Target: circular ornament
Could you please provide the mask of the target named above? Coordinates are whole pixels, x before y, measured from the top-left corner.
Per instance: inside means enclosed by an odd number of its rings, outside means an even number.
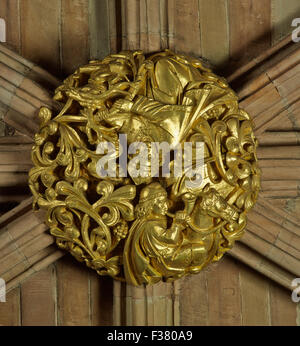
[[[185,275],[197,273],[211,262],[218,261],[245,232],[246,215],[256,201],[260,186],[260,171],[258,167],[256,154],[257,142],[253,132],[253,124],[248,114],[239,107],[238,98],[225,79],[216,75],[199,60],[167,51],[145,56],[142,51],[125,51],[108,56],[100,61],[93,61],[79,68],[56,89],[54,97],[58,108],[42,107],[39,112],[40,130],[36,135],[32,155],[34,165],[29,174],[29,185],[34,197],[34,208],[46,210],[46,222],[59,247],[70,252],[77,260],[84,263],[101,275],[108,275],[133,285],[152,284],[162,281],[172,281]]]

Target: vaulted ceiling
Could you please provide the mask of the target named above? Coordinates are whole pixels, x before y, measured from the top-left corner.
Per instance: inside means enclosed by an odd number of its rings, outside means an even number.
[[[300,46],[294,43],[290,36],[244,65],[241,58],[228,76],[229,82],[238,93],[243,108],[250,113],[256,126],[255,133],[259,141],[258,157],[262,171],[262,189],[258,202],[249,215],[247,231],[241,241],[236,244],[229,254],[290,290],[292,278],[300,276],[300,220],[295,203],[298,192],[300,165],[300,148],[299,144],[300,118],[299,109],[300,87]],[[32,202],[27,186],[27,173],[31,166],[30,153],[35,133],[38,127],[37,112],[42,105],[53,106],[51,97],[53,89],[61,82],[50,73],[1,44],[0,49],[0,117],[7,124],[6,135],[0,138],[0,185],[2,192],[0,202],[9,204],[12,200],[21,203],[0,217],[0,276],[6,280],[8,289],[12,289],[36,272],[52,263],[64,255],[63,251],[58,250],[43,221],[43,217],[31,209]],[[174,20],[172,2],[164,2],[164,9],[155,0],[153,8],[138,8],[128,6],[134,2],[129,2],[127,7],[122,8],[123,21],[121,37],[118,25],[114,25],[113,20],[118,21],[118,16],[112,16],[107,2],[95,6],[106,7],[96,10],[107,11],[111,26],[115,28],[108,33],[102,28],[96,36],[99,40],[94,40],[91,50],[94,56],[105,55],[111,50],[143,48],[147,51],[154,51],[163,48],[175,48],[174,37]],[[176,49],[199,55],[205,51],[208,44],[204,38],[201,43],[203,51],[199,51],[199,27],[190,28],[189,35],[183,32],[176,43]],[[178,10],[176,26],[185,25],[188,20],[192,26],[198,21],[184,4]],[[225,59],[222,53],[224,46],[211,58],[221,67]],[[10,186],[20,186],[13,197],[10,190]],[[159,11],[161,19],[158,23],[156,15]],[[209,25],[202,17],[201,25]],[[49,65],[49,71],[54,71],[55,67]],[[240,47],[230,47],[233,52]],[[223,37],[218,37],[219,42],[223,42]],[[142,20],[144,16],[148,18],[146,22]],[[14,136],[8,133],[12,129]],[[258,28],[263,33],[263,28]]]

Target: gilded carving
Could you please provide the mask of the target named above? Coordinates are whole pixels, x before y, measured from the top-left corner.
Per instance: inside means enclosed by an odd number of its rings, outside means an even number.
[[[46,213],[46,221],[59,247],[68,251],[78,260],[97,271],[101,275],[108,275],[134,285],[151,284],[161,281],[171,281],[188,274],[197,273],[211,262],[218,261],[244,233],[247,213],[254,205],[260,186],[260,176],[256,154],[257,141],[253,133],[253,124],[248,114],[239,108],[237,96],[224,79],[216,75],[202,64],[201,60],[175,54],[168,50],[145,57],[142,51],[127,51],[111,55],[100,61],[91,61],[88,65],[80,67],[56,89],[54,98],[57,102],[57,109],[40,108],[39,117],[41,122],[32,151],[32,159],[34,166],[29,173],[29,185],[34,197],[34,207],[44,209]],[[164,164],[164,159],[153,143],[167,143],[171,148],[184,148],[185,143],[203,143],[203,163],[201,179],[195,184],[188,173],[195,168],[197,159],[192,155],[190,167],[180,175],[175,175],[176,167],[173,149],[170,160],[167,164],[169,175],[161,175]],[[141,174],[136,176],[128,165],[124,170],[122,157],[132,162],[137,159],[138,153],[127,152],[128,148],[136,142],[143,143],[147,151],[147,159],[139,167]],[[106,163],[116,171],[114,175],[100,176],[97,164],[108,154],[99,149],[103,143],[111,143],[115,150]],[[120,144],[120,135],[126,135],[126,146]],[[157,166],[152,166],[152,157],[158,157]]]

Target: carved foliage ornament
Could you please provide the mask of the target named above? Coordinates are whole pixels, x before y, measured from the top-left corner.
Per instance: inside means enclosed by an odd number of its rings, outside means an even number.
[[[46,210],[46,221],[59,247],[68,251],[78,260],[97,271],[101,275],[107,275],[134,285],[153,284],[161,281],[172,281],[187,274],[196,273],[211,262],[218,261],[244,233],[247,213],[254,205],[260,186],[260,172],[257,166],[256,148],[257,141],[253,133],[252,121],[247,113],[239,108],[237,96],[224,79],[217,76],[199,60],[175,54],[167,50],[147,57],[140,51],[127,51],[111,55],[100,61],[92,61],[87,65],[79,68],[56,89],[54,98],[57,102],[57,109],[40,108],[40,130],[36,135],[32,155],[34,165],[29,174],[29,184],[34,197],[34,208]],[[199,184],[189,185],[188,169],[180,175],[174,175],[174,149],[170,154],[170,160],[167,164],[170,174],[162,176],[163,156],[158,153],[158,171],[151,170],[151,160],[154,156],[153,143],[168,143],[171,148],[183,148],[185,143],[202,143],[203,163]],[[137,142],[144,143],[148,151],[148,158],[143,168],[146,174],[136,175],[129,171],[122,170],[121,156],[129,161],[137,158],[140,152],[132,153],[126,151],[130,145]],[[107,165],[112,164],[116,175],[99,176],[98,162],[108,156]],[[111,143],[116,150],[112,153],[96,150],[102,143]],[[126,136],[127,148],[120,146],[119,135]],[[190,162],[190,171],[195,167],[196,158],[194,154]]]

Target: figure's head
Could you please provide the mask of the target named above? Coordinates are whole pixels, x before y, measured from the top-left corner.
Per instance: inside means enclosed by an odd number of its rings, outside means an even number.
[[[163,187],[158,183],[154,182],[142,189],[138,206],[137,206],[136,210],[138,217],[145,216],[151,212],[158,215],[164,215],[167,213],[168,209],[167,193]]]
[[[111,75],[118,76],[129,80],[133,77],[134,61],[132,54],[127,55],[121,52],[122,53],[117,54],[113,54],[103,59],[103,63],[107,64],[108,67],[109,65],[109,70]]]
[[[111,73],[113,73],[124,76],[126,75],[130,75],[132,72],[130,68],[127,60],[122,58],[116,58],[116,59],[110,62],[110,69]]]
[[[153,213],[155,214],[166,215],[166,214],[168,210],[168,206],[167,197],[163,196],[159,197],[157,197],[153,206]]]

